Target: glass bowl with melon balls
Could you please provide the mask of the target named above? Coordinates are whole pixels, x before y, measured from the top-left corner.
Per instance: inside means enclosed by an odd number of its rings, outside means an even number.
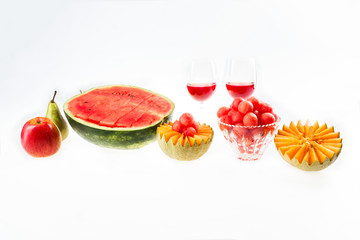
[[[271,105],[260,100],[255,97],[251,97],[247,99],[239,98],[234,99],[230,107],[219,107],[217,114],[219,127],[226,141],[230,144],[238,159],[246,161],[250,161],[259,160],[264,153],[268,144],[272,140],[279,125],[281,118],[274,113]]]

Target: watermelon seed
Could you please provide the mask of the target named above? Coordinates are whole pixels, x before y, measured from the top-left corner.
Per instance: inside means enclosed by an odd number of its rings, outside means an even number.
[[[155,106],[160,109],[162,109],[162,106],[158,105],[159,104],[155,103]]]

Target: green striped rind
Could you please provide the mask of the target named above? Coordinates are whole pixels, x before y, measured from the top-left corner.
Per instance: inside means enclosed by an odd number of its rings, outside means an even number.
[[[124,85],[115,85],[117,86],[132,87],[137,89],[141,89],[162,97],[171,103],[172,108],[168,114],[162,119],[157,122],[155,122],[151,125],[139,128],[113,128],[101,126],[83,120],[74,116],[68,109],[67,103],[74,99],[78,97],[83,94],[87,93],[95,89],[111,87],[114,86],[105,86],[91,89],[81,94],[75,96],[67,100],[64,105],[64,109],[65,115],[70,125],[74,130],[77,133],[83,138],[88,141],[97,145],[104,147],[122,149],[134,149],[142,147],[156,140],[156,129],[160,124],[171,120],[172,113],[176,105],[169,99],[161,95],[142,88],[132,86]]]

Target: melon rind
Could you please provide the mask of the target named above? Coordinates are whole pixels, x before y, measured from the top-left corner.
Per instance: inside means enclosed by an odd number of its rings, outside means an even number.
[[[323,162],[318,161],[314,161],[310,163],[303,158],[294,156],[292,157],[285,152],[280,149],[283,145],[289,147],[297,142],[299,143],[295,145],[310,144],[315,151],[319,150],[322,146],[318,141],[323,141],[322,137],[327,136],[326,139],[337,139],[341,136],[339,132],[335,132],[334,127],[328,128],[325,122],[321,127],[318,123],[317,120],[313,126],[308,126],[308,122],[302,127],[307,128],[311,127],[315,129],[306,134],[305,132],[297,133],[293,136],[286,134],[289,131],[295,131],[295,125],[293,120],[288,128],[285,124],[283,127],[283,130],[278,130],[278,133],[275,137],[274,141],[277,149],[281,157],[287,162],[291,165],[302,170],[307,171],[318,171],[322,170],[326,168],[335,162],[340,154],[342,149],[342,139],[335,141],[340,143],[338,153],[334,152],[332,156],[327,156],[325,157]],[[301,122],[299,121],[296,127],[301,129]],[[294,142],[291,142],[291,138],[295,139]],[[327,155],[320,150],[319,152],[325,155]],[[290,140],[284,141],[289,138]],[[331,138],[328,136],[332,136]]]
[[[283,159],[293,166],[305,171],[319,171],[326,168],[330,165],[336,160],[338,155],[335,154],[331,159],[330,159],[326,157],[323,163],[316,161],[311,164],[310,164],[306,161],[302,161],[302,163],[300,163],[298,159],[295,158],[291,159],[286,155],[283,155],[279,149],[278,151]]]
[[[188,161],[195,160],[199,158],[207,152],[212,142],[213,138],[214,132],[211,134],[211,138],[207,140],[206,144],[202,138],[200,145],[195,141],[192,147],[187,140],[183,147],[179,141],[174,145],[170,138],[168,142],[166,142],[165,136],[160,137],[160,133],[158,131],[157,136],[157,140],[160,147],[163,152],[168,156],[174,159],[182,161]],[[213,131],[212,127],[211,130]]]
[[[159,125],[165,122],[170,121],[175,107],[175,104],[168,98],[164,96],[146,89],[134,86],[124,85],[112,85],[108,86],[103,86],[91,89],[75,96],[67,100],[64,104],[64,113],[70,125],[76,133],[86,140],[99,146],[103,147],[119,149],[135,149],[140,148],[155,141],[156,139],[156,130]],[[146,91],[166,99],[172,106],[171,110],[163,118],[149,126],[141,127],[124,128],[116,127],[112,128],[98,125],[81,119],[74,116],[68,109],[68,103],[72,100],[80,96],[96,89],[106,88],[115,87],[113,86],[122,87],[129,87]]]

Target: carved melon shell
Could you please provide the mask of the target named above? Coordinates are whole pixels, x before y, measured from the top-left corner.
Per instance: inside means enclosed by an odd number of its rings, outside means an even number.
[[[192,146],[191,147],[189,143],[186,138],[185,143],[183,147],[179,140],[174,145],[173,141],[169,140],[168,139],[167,143],[164,135],[161,137],[159,132],[157,132],[157,140],[160,147],[163,152],[170,157],[174,159],[184,161],[188,161],[195,160],[199,158],[207,152],[212,142],[214,133],[210,136],[212,137],[206,141],[206,142],[202,139],[200,144],[198,144],[196,140]]]
[[[340,137],[340,133],[334,131],[334,127],[329,127],[325,124],[320,126],[317,121],[311,126],[308,120],[304,126],[299,120],[298,123],[290,122],[289,126],[284,125],[281,131],[280,128],[274,139],[275,145],[283,159],[293,166],[306,171],[318,171],[324,169],[333,163],[338,157],[342,148],[342,140]]]

